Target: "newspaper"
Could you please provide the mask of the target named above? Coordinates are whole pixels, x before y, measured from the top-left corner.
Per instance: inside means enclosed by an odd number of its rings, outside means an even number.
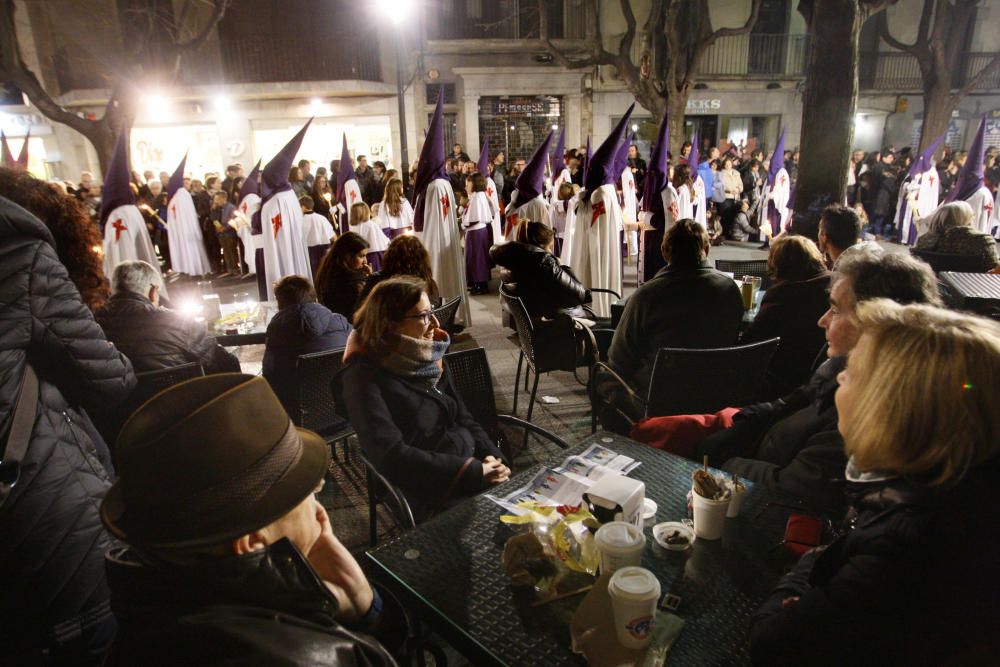
[[[581,503],[583,495],[592,484],[606,475],[628,475],[642,463],[600,445],[594,444],[580,454],[569,456],[557,466],[543,468],[526,484],[500,496],[486,493],[486,497],[512,513],[521,514],[526,511],[517,505],[524,501],[533,501],[546,505],[565,505],[574,506]]]

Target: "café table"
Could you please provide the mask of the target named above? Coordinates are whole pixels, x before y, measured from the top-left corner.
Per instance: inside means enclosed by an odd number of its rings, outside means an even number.
[[[1000,274],[949,272],[939,273],[939,279],[946,287],[950,303],[957,308],[974,312],[991,318],[1000,320]]]
[[[515,530],[498,521],[505,510],[481,495],[460,504],[367,553],[374,567],[374,578],[394,591],[414,616],[425,622],[474,665],[580,665],[584,659],[570,651],[569,620],[583,595],[533,607],[530,593],[513,587],[501,564],[502,547]],[[750,617],[771,591],[780,574],[782,551],[780,546],[789,510],[783,505],[788,499],[748,483],[739,517],[727,519],[721,541],[697,541],[685,552],[669,552],[656,545],[648,526],[644,531],[647,541],[641,564],[656,574],[664,592],[680,597],[675,613],[686,621],[684,628],[668,654],[667,665],[748,665],[747,636]],[[687,497],[696,463],[611,433],[598,432],[547,462],[551,466],[595,443],[643,462],[630,476],[646,483],[646,496],[658,503],[657,522],[687,518]],[[537,472],[536,468],[522,472],[494,490],[499,495],[526,483]]]
[[[277,302],[268,302],[254,303],[253,308],[260,307],[259,316],[243,324],[234,325],[227,327],[214,322],[208,324],[209,333],[215,337],[217,343],[224,347],[231,347],[261,344],[265,344],[267,326],[278,310]],[[246,309],[246,305],[236,303],[220,304],[221,316],[225,317]]]

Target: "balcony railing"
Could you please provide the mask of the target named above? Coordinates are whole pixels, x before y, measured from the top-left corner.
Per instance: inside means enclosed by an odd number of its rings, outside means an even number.
[[[332,41],[320,43],[302,42],[290,42],[281,45],[280,49],[269,47],[270,41],[263,39],[220,40],[223,70],[227,81],[231,83],[256,83],[302,81],[352,80],[379,82],[383,81],[378,48],[373,44],[364,45]]]
[[[536,39],[540,37],[540,11],[546,11],[548,36],[553,39],[583,39],[586,35],[586,14],[581,3],[565,0],[442,0],[437,7],[436,19],[427,24],[428,39],[433,41],[442,40],[513,40]]]
[[[803,77],[805,72],[807,54],[808,36],[800,34],[747,34],[720,38],[708,49],[703,58],[699,72],[700,76],[725,77],[759,77],[764,78]]]
[[[867,52],[861,54],[860,79],[860,86],[864,89],[898,91],[920,91],[923,87],[923,78],[917,59],[908,53],[896,52]],[[995,57],[996,53],[977,53],[968,53],[962,64],[953,74],[951,83],[953,88],[960,88],[979,72]],[[993,90],[1000,89],[1000,72],[994,71],[980,82],[975,90]]]

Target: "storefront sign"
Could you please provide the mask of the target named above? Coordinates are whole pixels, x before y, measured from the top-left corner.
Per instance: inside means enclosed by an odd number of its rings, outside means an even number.
[[[37,112],[23,113],[8,113],[0,112],[0,127],[7,136],[24,136],[30,130],[32,135],[37,136],[51,134],[51,128],[47,120],[44,116]]]
[[[707,114],[716,113],[720,111],[722,107],[721,103],[721,99],[688,99],[686,106],[686,112],[690,114],[695,114],[700,113]]]
[[[524,97],[525,98],[514,97],[506,99],[499,99],[494,104],[494,115],[520,116],[535,115],[548,115],[550,110],[550,105],[548,100],[544,99]]]

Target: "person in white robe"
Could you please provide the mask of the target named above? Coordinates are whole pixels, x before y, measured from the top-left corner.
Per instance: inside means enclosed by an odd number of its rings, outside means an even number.
[[[171,266],[175,272],[192,276],[203,276],[211,273],[211,267],[205,247],[196,209],[191,195],[183,186],[183,177],[187,156],[186,154],[170,179],[167,188],[168,199],[166,224],[170,251]]]
[[[553,134],[550,130],[542,144],[535,151],[516,180],[515,187],[505,211],[507,219],[507,237],[511,239],[517,225],[522,221],[537,221],[551,227],[548,204],[544,198],[544,172],[549,159],[548,153]]]
[[[786,127],[782,129],[769,163],[768,176],[768,188],[765,207],[767,219],[770,223],[771,236],[776,236],[784,231],[790,216],[788,205],[790,194],[790,179],[784,163],[784,148]]]
[[[235,213],[229,223],[236,231],[242,247],[242,263],[247,266],[247,275],[253,275],[255,271],[255,252],[257,248],[256,240],[260,241],[262,249],[263,235],[254,236],[252,230],[252,221],[254,214],[259,211],[261,204],[261,198],[259,194],[259,182],[260,162],[259,160],[245,180],[241,188],[239,203]]]
[[[933,156],[943,139],[943,134],[926,150],[921,153],[914,162],[900,185],[895,220],[896,229],[899,230],[899,242],[913,246],[921,232],[919,221],[926,219],[938,207],[938,180],[936,168],[934,167]]]
[[[984,165],[986,117],[983,116],[978,130],[970,146],[967,159],[956,177],[955,183],[945,202],[958,201],[966,201],[973,209],[972,229],[980,232],[993,235],[995,201],[993,195],[985,185]]]
[[[391,240],[397,236],[408,233],[413,233],[414,217],[414,212],[410,203],[403,195],[403,185],[401,179],[393,179],[386,187],[384,197],[378,208],[377,220],[380,228]]]

